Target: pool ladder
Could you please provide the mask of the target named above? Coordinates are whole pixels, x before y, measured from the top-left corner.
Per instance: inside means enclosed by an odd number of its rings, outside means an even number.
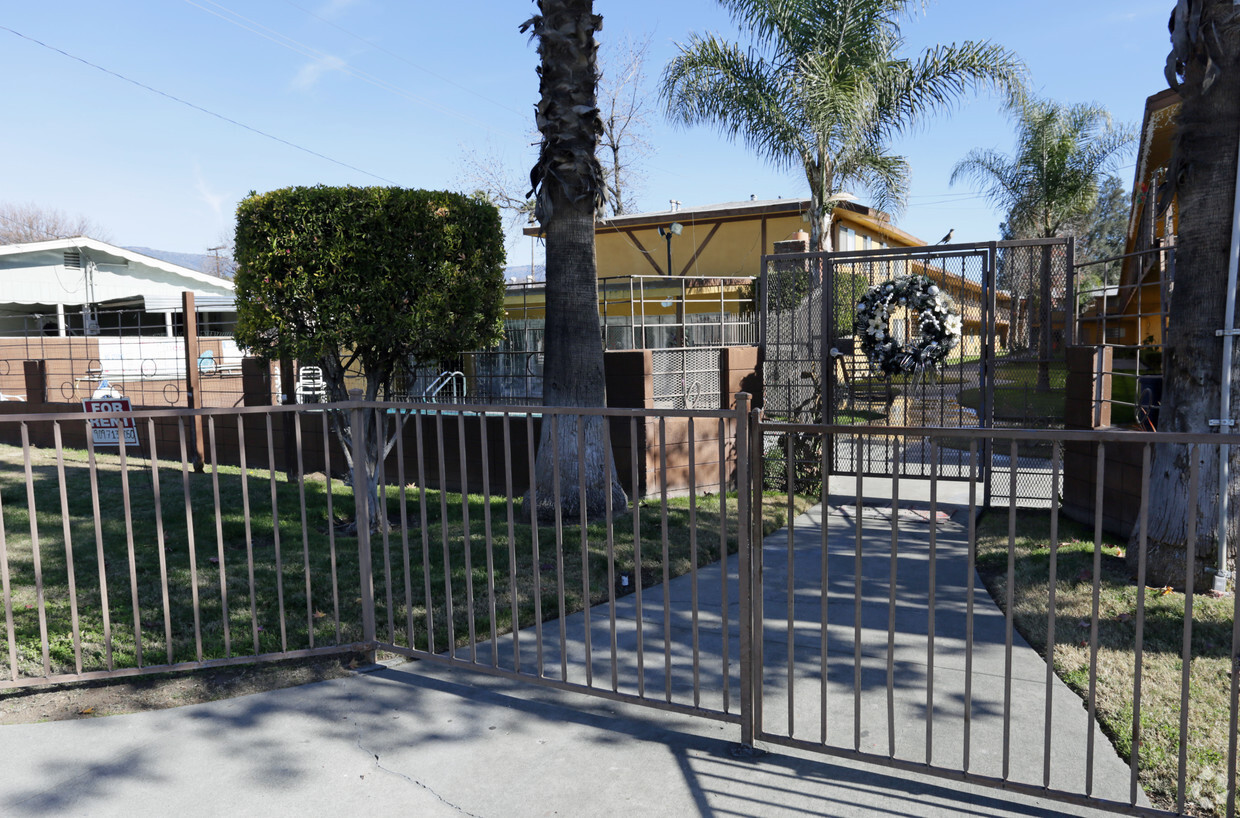
[[[427,402],[433,402],[446,390],[450,390],[449,394],[453,402],[460,402],[466,395],[466,375],[461,371],[443,371],[426,388],[423,393],[423,400]]]

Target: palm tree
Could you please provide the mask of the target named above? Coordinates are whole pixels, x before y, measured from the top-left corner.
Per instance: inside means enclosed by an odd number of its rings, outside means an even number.
[[[910,170],[904,158],[888,152],[889,141],[935,111],[948,107],[970,89],[993,88],[1018,97],[1026,69],[1014,53],[985,41],[933,47],[911,60],[896,56],[904,43],[898,18],[921,4],[914,0],[718,0],[752,37],[749,49],[709,35],[694,35],[665,69],[661,91],[669,117],[686,125],[713,123],[729,138],[740,138],[776,166],[803,169],[811,192],[811,242],[816,249],[831,250],[830,216],[848,188],[858,186],[870,193],[872,205],[884,210],[901,210]]]
[[[592,12],[592,0],[536,0],[540,12],[521,26],[523,32],[532,28],[540,56],[540,96],[535,119],[542,136],[539,158],[530,175],[535,188],[535,215],[546,235],[546,309],[543,402],[549,406],[598,407],[605,405],[604,353],[599,334],[594,219],[604,200],[606,183],[595,152],[602,126],[596,102],[597,46],[594,36],[603,20]],[[578,463],[578,424],[568,416],[556,425],[544,417],[536,465],[537,486],[544,487],[536,503],[541,518],[556,514],[551,487],[557,461],[560,484],[561,509],[570,515],[579,511],[579,485],[586,485],[586,510],[591,516],[604,513],[607,491],[611,492],[615,508],[624,508],[627,500],[613,469],[605,469],[606,419],[597,415],[582,418],[585,460]],[[552,429],[558,427],[558,435],[552,443]]]
[[[1029,99],[1016,106],[1019,145],[1013,156],[989,149],[974,149],[954,167],[950,182],[966,179],[973,180],[991,202],[1007,211],[1006,227],[1014,236],[1050,238],[1069,232],[1097,205],[1101,182],[1133,144],[1135,136],[1131,127],[1114,124],[1107,109],[1091,104],[1064,105],[1054,101]],[[1030,316],[1043,314],[1043,307],[1051,302],[1051,248],[1044,247],[1037,277],[1040,285],[1035,296],[1029,276],[1006,284],[1014,295],[1028,299]],[[1039,348],[1037,390],[1042,393],[1050,390],[1049,362],[1051,355],[1051,334],[1048,320],[1036,322],[1037,334],[1031,346]]]
[[[1236,353],[1240,348],[1215,334],[1225,327],[1225,307],[1236,294],[1228,291],[1229,264],[1237,264],[1235,241],[1236,193],[1240,147],[1240,15],[1231,0],[1179,1],[1172,17],[1172,55],[1167,64],[1168,78],[1182,99],[1168,179],[1178,200],[1179,224],[1176,246],[1176,281],[1170,304],[1164,348],[1164,383],[1159,432],[1208,432],[1213,419],[1234,419],[1240,402],[1240,369]],[[1219,447],[1203,445],[1197,448],[1200,483],[1195,507],[1189,507],[1191,447],[1160,442],[1154,449],[1149,497],[1148,584],[1181,586],[1184,582],[1190,517],[1196,516],[1196,564],[1190,566],[1199,592],[1212,580],[1214,589],[1226,589],[1225,576],[1208,574],[1219,562],[1219,550],[1235,572],[1235,533],[1240,525],[1240,446],[1229,446],[1226,472],[1220,473]],[[1224,367],[1231,372],[1229,411],[1222,406]],[[1225,496],[1231,501],[1220,527],[1220,499]],[[1231,541],[1217,535],[1222,531],[1231,531]]]
[[[1131,127],[1114,124],[1107,109],[1091,104],[1064,105],[1050,100],[1027,100],[1017,106],[1018,148],[1011,156],[992,150],[974,149],[953,168],[951,185],[962,179],[973,180],[991,202],[1007,211],[1007,222],[1014,235],[1047,238],[1059,236],[1096,207],[1101,183],[1132,145],[1136,135]]]

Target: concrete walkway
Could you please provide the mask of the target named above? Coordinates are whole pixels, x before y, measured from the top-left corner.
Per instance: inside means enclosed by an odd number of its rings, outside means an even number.
[[[527,815],[1008,815],[1093,814],[1090,810],[774,745],[756,760],[735,757],[739,729],[733,724],[590,697],[417,661],[337,680],[191,707],[102,719],[0,727],[0,812],[6,815],[335,814],[384,809],[414,815],[522,816]],[[833,492],[833,514],[806,513],[795,523],[790,547],[785,531],[766,539],[764,553],[764,727],[771,733],[820,742],[821,716],[828,716],[827,745],[851,748],[853,742],[855,650],[861,646],[861,750],[886,755],[893,734],[896,757],[923,762],[926,756],[928,535],[925,513],[898,515],[893,699],[886,702],[891,530],[890,510],[848,508],[851,483]],[[674,581],[665,589],[671,615],[664,621],[664,588],[645,588],[642,604],[642,675],[637,674],[636,598],[630,594],[617,602],[616,687],[645,696],[723,710],[723,679],[737,696],[735,556],[725,576],[717,566]],[[942,518],[936,544],[933,762],[958,768],[963,751],[965,528]],[[1004,620],[979,584],[974,611],[970,769],[985,775],[1003,774]],[[1055,681],[1052,689],[1052,786],[1073,790],[1083,787],[1085,742],[1092,731],[1095,741],[1094,793],[1126,801],[1129,774],[1071,692]],[[1041,783],[1045,663],[1016,636],[1012,660],[1013,719],[1009,727],[1009,773],[1013,780]],[[594,685],[611,688],[610,609],[601,605],[589,614],[590,662],[585,661],[586,616],[565,619],[562,663],[559,622],[543,624],[544,673]],[[855,641],[854,523],[862,521],[861,642]],[[477,660],[511,665],[515,645],[509,637],[476,648]],[[515,649],[528,673],[537,661],[537,639],[528,628]],[[823,585],[828,588],[825,687],[820,618]],[[917,486],[901,482],[902,505],[916,500]],[[828,548],[826,583],[821,575],[824,522]],[[944,512],[958,511],[960,497],[943,496]],[[696,586],[699,610],[696,620],[688,608]]]

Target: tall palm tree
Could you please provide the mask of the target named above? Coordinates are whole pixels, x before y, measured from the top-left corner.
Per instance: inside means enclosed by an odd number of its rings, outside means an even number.
[[[1171,299],[1164,348],[1164,385],[1158,428],[1159,432],[1209,432],[1212,419],[1235,419],[1240,400],[1240,344],[1229,344],[1215,333],[1225,327],[1225,308],[1237,295],[1228,290],[1229,265],[1239,264],[1234,243],[1240,152],[1240,11],[1231,0],[1178,0],[1172,19],[1172,54],[1167,63],[1167,77],[1182,99],[1168,179],[1178,199],[1179,224],[1175,256],[1176,280]],[[1221,549],[1231,572],[1236,572],[1236,531],[1240,529],[1240,446],[1229,446],[1226,472],[1220,472],[1220,448],[1202,445],[1196,451],[1201,482],[1195,509],[1189,506],[1191,447],[1160,442],[1155,448],[1151,472],[1148,544],[1148,584],[1181,586],[1186,579],[1186,550],[1191,516],[1196,522],[1196,559],[1191,568],[1197,589],[1227,587],[1226,578],[1214,572]],[[1224,368],[1230,370],[1229,408],[1222,407]],[[1222,497],[1229,497],[1226,516],[1219,514]]]
[[[1048,238],[1064,235],[1097,205],[1101,182],[1133,144],[1135,137],[1132,127],[1114,124],[1107,109],[1091,104],[1064,105],[1050,100],[1025,99],[1017,106],[1018,148],[1012,156],[990,149],[974,149],[954,167],[950,182],[972,179],[993,204],[1006,210],[1008,229],[1014,236]],[[1043,247],[1041,268],[1032,276],[1024,276],[1005,283],[1014,295],[1028,299],[1030,315],[1042,315],[1044,306],[1051,304],[1051,248]],[[1033,348],[1039,348],[1037,391],[1050,392],[1051,332],[1047,319],[1035,323],[1036,337],[1031,339]],[[1034,276],[1039,284],[1036,293],[1033,288]]]
[[[973,181],[993,204],[1007,211],[1007,223],[1015,235],[1048,238],[1058,236],[1096,206],[1101,182],[1133,145],[1136,135],[1130,126],[1114,124],[1106,108],[1088,104],[1065,105],[1049,100],[1026,100],[1017,107],[1018,147],[1012,156],[990,149],[975,149],[954,166],[950,184],[965,179]]]
[[[830,223],[832,214],[848,187],[859,186],[871,195],[871,203],[882,210],[901,210],[910,172],[906,160],[888,151],[889,141],[931,113],[948,107],[971,89],[1000,89],[1010,97],[1018,96],[1026,69],[1012,52],[986,41],[934,47],[911,59],[897,56],[905,42],[899,24],[901,16],[921,5],[920,0],[718,0],[752,39],[749,48],[709,35],[693,35],[664,70],[661,91],[669,117],[686,125],[713,124],[731,138],[739,138],[778,167],[803,169],[811,192],[811,241],[816,249],[831,250]]]
[[[538,38],[540,89],[535,121],[542,135],[539,157],[530,175],[535,189],[535,215],[546,235],[546,318],[544,344],[543,402],[549,406],[598,407],[605,405],[604,358],[599,332],[594,220],[604,201],[606,183],[595,152],[602,126],[596,101],[597,45],[594,36],[603,19],[592,12],[592,0],[536,0],[540,12],[521,26]],[[561,508],[567,514],[579,513],[579,486],[586,485],[586,511],[592,516],[602,514],[610,490],[615,508],[623,508],[628,501],[612,469],[605,468],[606,419],[599,416],[582,417],[585,461],[578,461],[578,424],[569,416],[556,423],[544,418],[536,463],[538,514],[544,518],[554,515],[552,483],[558,461]],[[553,442],[552,428],[559,428]]]

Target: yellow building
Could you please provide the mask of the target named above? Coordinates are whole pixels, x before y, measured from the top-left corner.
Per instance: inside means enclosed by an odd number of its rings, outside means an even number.
[[[1166,323],[1166,313],[1172,280],[1164,271],[1164,253],[1157,250],[1174,245],[1178,226],[1178,204],[1174,199],[1164,213],[1158,214],[1158,189],[1165,179],[1171,157],[1181,99],[1175,91],[1166,90],[1147,98],[1140,137],[1128,232],[1119,283],[1096,294],[1082,310],[1079,323],[1081,343],[1126,346],[1161,346]]]
[[[607,348],[618,349],[756,343],[756,323],[751,308],[752,279],[760,275],[762,256],[780,251],[778,243],[807,238],[809,198],[724,203],[699,207],[621,215],[597,221],[595,229],[597,268],[600,285],[600,314],[606,327]],[[837,205],[831,227],[833,248],[844,251],[923,245],[922,241],[892,225],[889,215],[849,201]],[[506,304],[510,327],[514,321],[539,321],[544,317],[541,284],[511,287]],[[525,229],[526,235],[541,236],[538,226]]]

